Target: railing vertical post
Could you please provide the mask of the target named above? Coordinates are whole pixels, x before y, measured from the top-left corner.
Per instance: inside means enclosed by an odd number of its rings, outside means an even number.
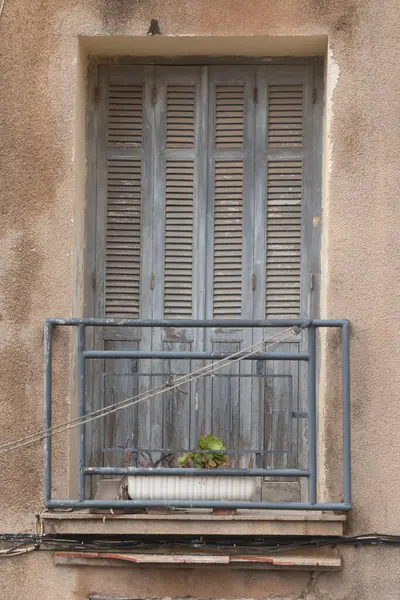
[[[44,478],[43,482],[44,500],[46,507],[51,498],[51,485],[52,467],[51,463],[52,455],[52,449],[51,445],[52,441],[51,435],[52,417],[52,325],[46,322],[44,330],[44,414],[44,429],[46,433],[44,439]]]
[[[350,338],[349,325],[345,323],[342,327],[342,419],[343,441],[343,485],[344,503],[351,506],[351,430],[350,421],[351,417],[350,402]]]
[[[316,328],[312,324],[308,329],[308,350],[310,357],[308,363],[308,453],[309,463],[308,467],[310,472],[309,483],[309,504],[315,504],[317,500],[317,432],[316,409]]]
[[[265,399],[262,390],[263,381],[264,373],[264,362],[258,360],[256,363],[256,370],[258,382],[258,442],[257,444],[259,452],[258,457],[256,454],[256,466],[261,467],[259,466],[265,467],[265,455],[263,454],[264,448],[264,403]]]
[[[85,325],[78,325],[78,332],[77,363],[78,395],[78,418],[81,419],[85,416],[85,361],[84,357],[85,343]],[[78,495],[79,501],[83,501],[85,498],[85,475],[84,471],[85,467],[85,434],[86,432],[84,423],[79,422],[78,429]]]
[[[194,419],[194,438],[191,442],[191,447],[196,447],[198,438],[199,436],[199,401],[200,391],[199,380],[197,379],[195,383],[195,396]]]

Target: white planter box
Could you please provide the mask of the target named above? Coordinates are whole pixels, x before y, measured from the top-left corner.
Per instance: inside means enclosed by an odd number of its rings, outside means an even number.
[[[128,476],[128,493],[131,499],[138,500],[211,500],[244,501],[250,500],[256,491],[257,483],[257,477],[209,476],[183,476],[170,475],[166,476],[138,475],[136,476]]]

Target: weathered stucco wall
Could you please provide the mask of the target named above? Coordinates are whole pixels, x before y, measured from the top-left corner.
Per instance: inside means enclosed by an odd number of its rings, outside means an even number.
[[[87,51],[118,54],[124,46],[132,53],[162,54],[166,43],[171,43],[170,53],[256,54],[264,39],[264,55],[321,53],[326,35],[329,41],[325,135],[323,237],[323,315],[349,318],[352,324],[352,408],[354,508],[350,520],[350,532],[382,531],[399,534],[400,508],[396,495],[400,485],[400,446],[398,442],[400,371],[400,349],[394,322],[400,310],[399,188],[400,122],[400,8],[397,0],[171,0],[87,0],[83,2],[7,0],[0,21],[0,99],[1,281],[0,440],[6,442],[42,428],[42,323],[47,316],[67,316],[79,313],[82,300],[77,283],[82,280],[84,157],[84,81]],[[344,550],[344,572],[320,575],[315,582],[308,574],[196,572],[110,570],[55,568],[49,554],[35,554],[3,563],[0,576],[0,596],[9,600],[26,597],[54,600],[69,598],[83,599],[88,592],[141,596],[170,596],[345,599],[354,600],[398,599],[400,579],[396,549],[353,549]],[[35,514],[42,509],[42,460],[40,447],[28,447],[0,457],[2,480],[0,496],[0,531],[33,531]],[[336,376],[323,380],[326,402],[321,429],[332,446],[324,461],[328,494],[338,493],[339,403]],[[56,419],[68,416],[71,393],[69,379],[56,363]],[[128,36],[145,36],[151,18],[158,18],[164,36],[229,36],[236,39],[211,40],[147,38],[141,42]],[[55,473],[68,472],[67,438],[59,438]],[[326,342],[328,367],[337,360],[336,340],[329,336]],[[56,493],[66,492],[66,480],[55,477]],[[68,353],[68,337],[60,335],[57,342]],[[123,36],[116,42],[107,36]]]

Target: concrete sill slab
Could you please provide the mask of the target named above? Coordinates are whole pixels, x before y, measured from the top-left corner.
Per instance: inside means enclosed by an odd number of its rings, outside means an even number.
[[[174,553],[126,553],[122,554],[114,553],[88,552],[56,552],[54,558],[55,564],[59,566],[102,567],[132,567],[136,566],[145,567],[190,567],[226,567],[236,569],[265,570],[310,570],[329,571],[341,569],[341,560],[336,551],[329,548],[307,549],[286,551],[270,554],[255,553],[242,555],[225,553],[214,554]]]
[[[163,511],[149,513],[131,514],[113,514],[109,512],[94,514],[87,511],[42,513],[41,517],[45,534],[66,534],[169,535],[218,535],[298,536],[341,536],[346,518],[345,514],[317,511],[247,511],[241,510],[234,514],[217,514],[207,511],[182,511],[167,512]]]

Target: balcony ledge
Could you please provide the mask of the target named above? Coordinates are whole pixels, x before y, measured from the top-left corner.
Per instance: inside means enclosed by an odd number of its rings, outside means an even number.
[[[168,512],[163,510],[136,514],[113,514],[109,511],[98,514],[86,511],[66,512],[48,512],[41,515],[44,533],[48,534],[129,535],[190,535],[251,536],[341,536],[346,518],[345,514],[319,511],[249,510],[239,510],[233,514],[217,513],[199,509],[188,511],[180,510]]]

